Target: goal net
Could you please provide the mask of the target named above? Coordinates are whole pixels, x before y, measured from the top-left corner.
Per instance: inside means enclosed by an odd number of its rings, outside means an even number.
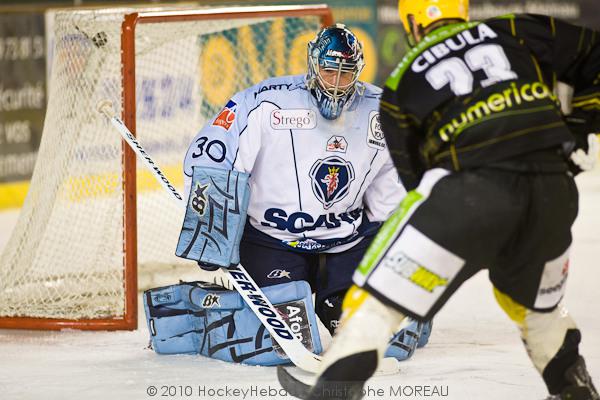
[[[198,268],[194,263],[177,258],[174,253],[184,213],[135,158],[106,118],[97,112],[96,105],[100,100],[108,100],[172,183],[182,192],[182,162],[189,142],[206,121],[220,110],[232,94],[269,76],[300,73],[306,71],[306,45],[321,25],[331,23],[331,14],[325,6],[273,6],[212,9],[145,10],[128,8],[93,10],[56,11],[53,20],[53,51],[48,105],[41,144],[28,195],[13,234],[0,258],[0,328],[58,329],[68,327],[83,329],[135,329],[137,322],[137,273],[141,288],[174,283],[183,277],[197,274]]]

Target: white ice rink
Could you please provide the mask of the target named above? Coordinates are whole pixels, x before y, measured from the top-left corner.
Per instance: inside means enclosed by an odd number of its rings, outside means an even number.
[[[139,330],[132,332],[43,332],[0,330],[0,399],[56,399],[117,400],[161,398],[186,399],[239,399],[260,398],[273,399],[292,398],[279,391],[274,368],[233,365],[196,356],[159,356],[146,348],[148,340],[141,310]],[[436,317],[433,334],[427,347],[418,351],[412,359],[402,364],[401,372],[395,376],[377,377],[368,383],[369,388],[381,391],[368,399],[417,399],[496,400],[542,399],[546,397],[545,387],[526,355],[516,328],[495,303],[486,272],[482,272],[466,283]],[[574,229],[575,236],[566,299],[566,304],[583,332],[582,350],[596,383],[600,385],[600,172],[584,174],[578,179],[581,194],[580,213]],[[16,212],[0,213],[0,250],[4,244],[16,220]],[[157,395],[147,395],[150,386],[157,388]],[[233,387],[245,391],[233,392]]]

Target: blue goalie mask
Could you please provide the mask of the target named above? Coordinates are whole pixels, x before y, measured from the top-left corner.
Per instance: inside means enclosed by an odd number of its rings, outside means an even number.
[[[342,24],[336,24],[320,31],[317,35],[308,45],[308,73],[307,78],[308,86],[316,100],[318,108],[323,117],[332,120],[339,117],[345,105],[354,93],[359,75],[364,67],[364,62],[362,46],[354,34]]]

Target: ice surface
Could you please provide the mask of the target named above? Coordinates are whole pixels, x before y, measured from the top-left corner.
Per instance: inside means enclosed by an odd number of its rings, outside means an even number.
[[[159,356],[146,348],[148,339],[144,321],[140,319],[139,330],[132,332],[43,332],[0,330],[0,399],[72,399],[107,400],[160,398],[193,399],[217,398],[222,399],[279,399],[292,398],[279,391],[274,368],[233,365],[196,356]],[[402,364],[401,372],[397,375],[373,378],[368,384],[369,388],[384,392],[366,397],[372,399],[440,398],[462,400],[496,400],[543,399],[546,395],[542,381],[532,366],[519,339],[517,329],[495,303],[486,272],[482,272],[466,283],[436,317],[433,333],[428,346],[418,351],[412,359]],[[578,180],[581,193],[580,214],[574,228],[574,241],[566,303],[583,333],[582,350],[596,383],[600,384],[600,270],[600,170],[593,173],[583,174]],[[16,219],[17,211],[0,213],[0,248],[4,245]],[[149,385],[158,388],[154,397],[147,394]],[[401,396],[394,396],[392,390],[397,392],[399,385]],[[245,392],[233,392],[234,387]]]

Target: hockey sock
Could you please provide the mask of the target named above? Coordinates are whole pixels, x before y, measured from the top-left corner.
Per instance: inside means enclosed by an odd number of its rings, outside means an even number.
[[[321,371],[326,371],[330,365],[334,370],[329,370],[329,374],[335,373],[335,363],[339,360],[360,353],[375,351],[378,359],[382,358],[390,338],[404,317],[402,314],[385,305],[360,288],[354,286],[348,291],[343,304],[343,314],[341,320],[341,325],[330,348],[325,353]]]
[[[336,361],[327,368],[319,377],[316,383],[313,387],[308,398],[310,400],[358,400],[362,398],[362,392],[364,383],[373,375],[377,366],[378,359],[376,351],[372,350],[364,352],[353,354]]]
[[[316,305],[316,312],[320,319],[327,328],[332,336],[335,332],[339,325],[339,321],[342,313],[342,305],[344,296],[344,292],[331,295]]]
[[[542,375],[550,393],[555,394],[560,393],[562,389],[571,384],[566,380],[565,373],[568,368],[576,362],[579,357],[578,347],[581,337],[579,330],[575,329],[569,329],[566,334],[562,345],[556,354],[544,368]]]
[[[529,356],[537,369],[541,374],[550,394],[562,394],[566,389],[577,395],[571,399],[598,399],[598,395],[587,372],[583,358],[579,357],[578,347],[581,337],[580,333],[565,307],[559,303],[555,309],[549,312],[540,312],[528,309],[513,300],[507,295],[495,289],[495,296],[501,307],[520,328],[522,338]],[[591,395],[581,397],[581,392],[586,393],[587,389]]]

